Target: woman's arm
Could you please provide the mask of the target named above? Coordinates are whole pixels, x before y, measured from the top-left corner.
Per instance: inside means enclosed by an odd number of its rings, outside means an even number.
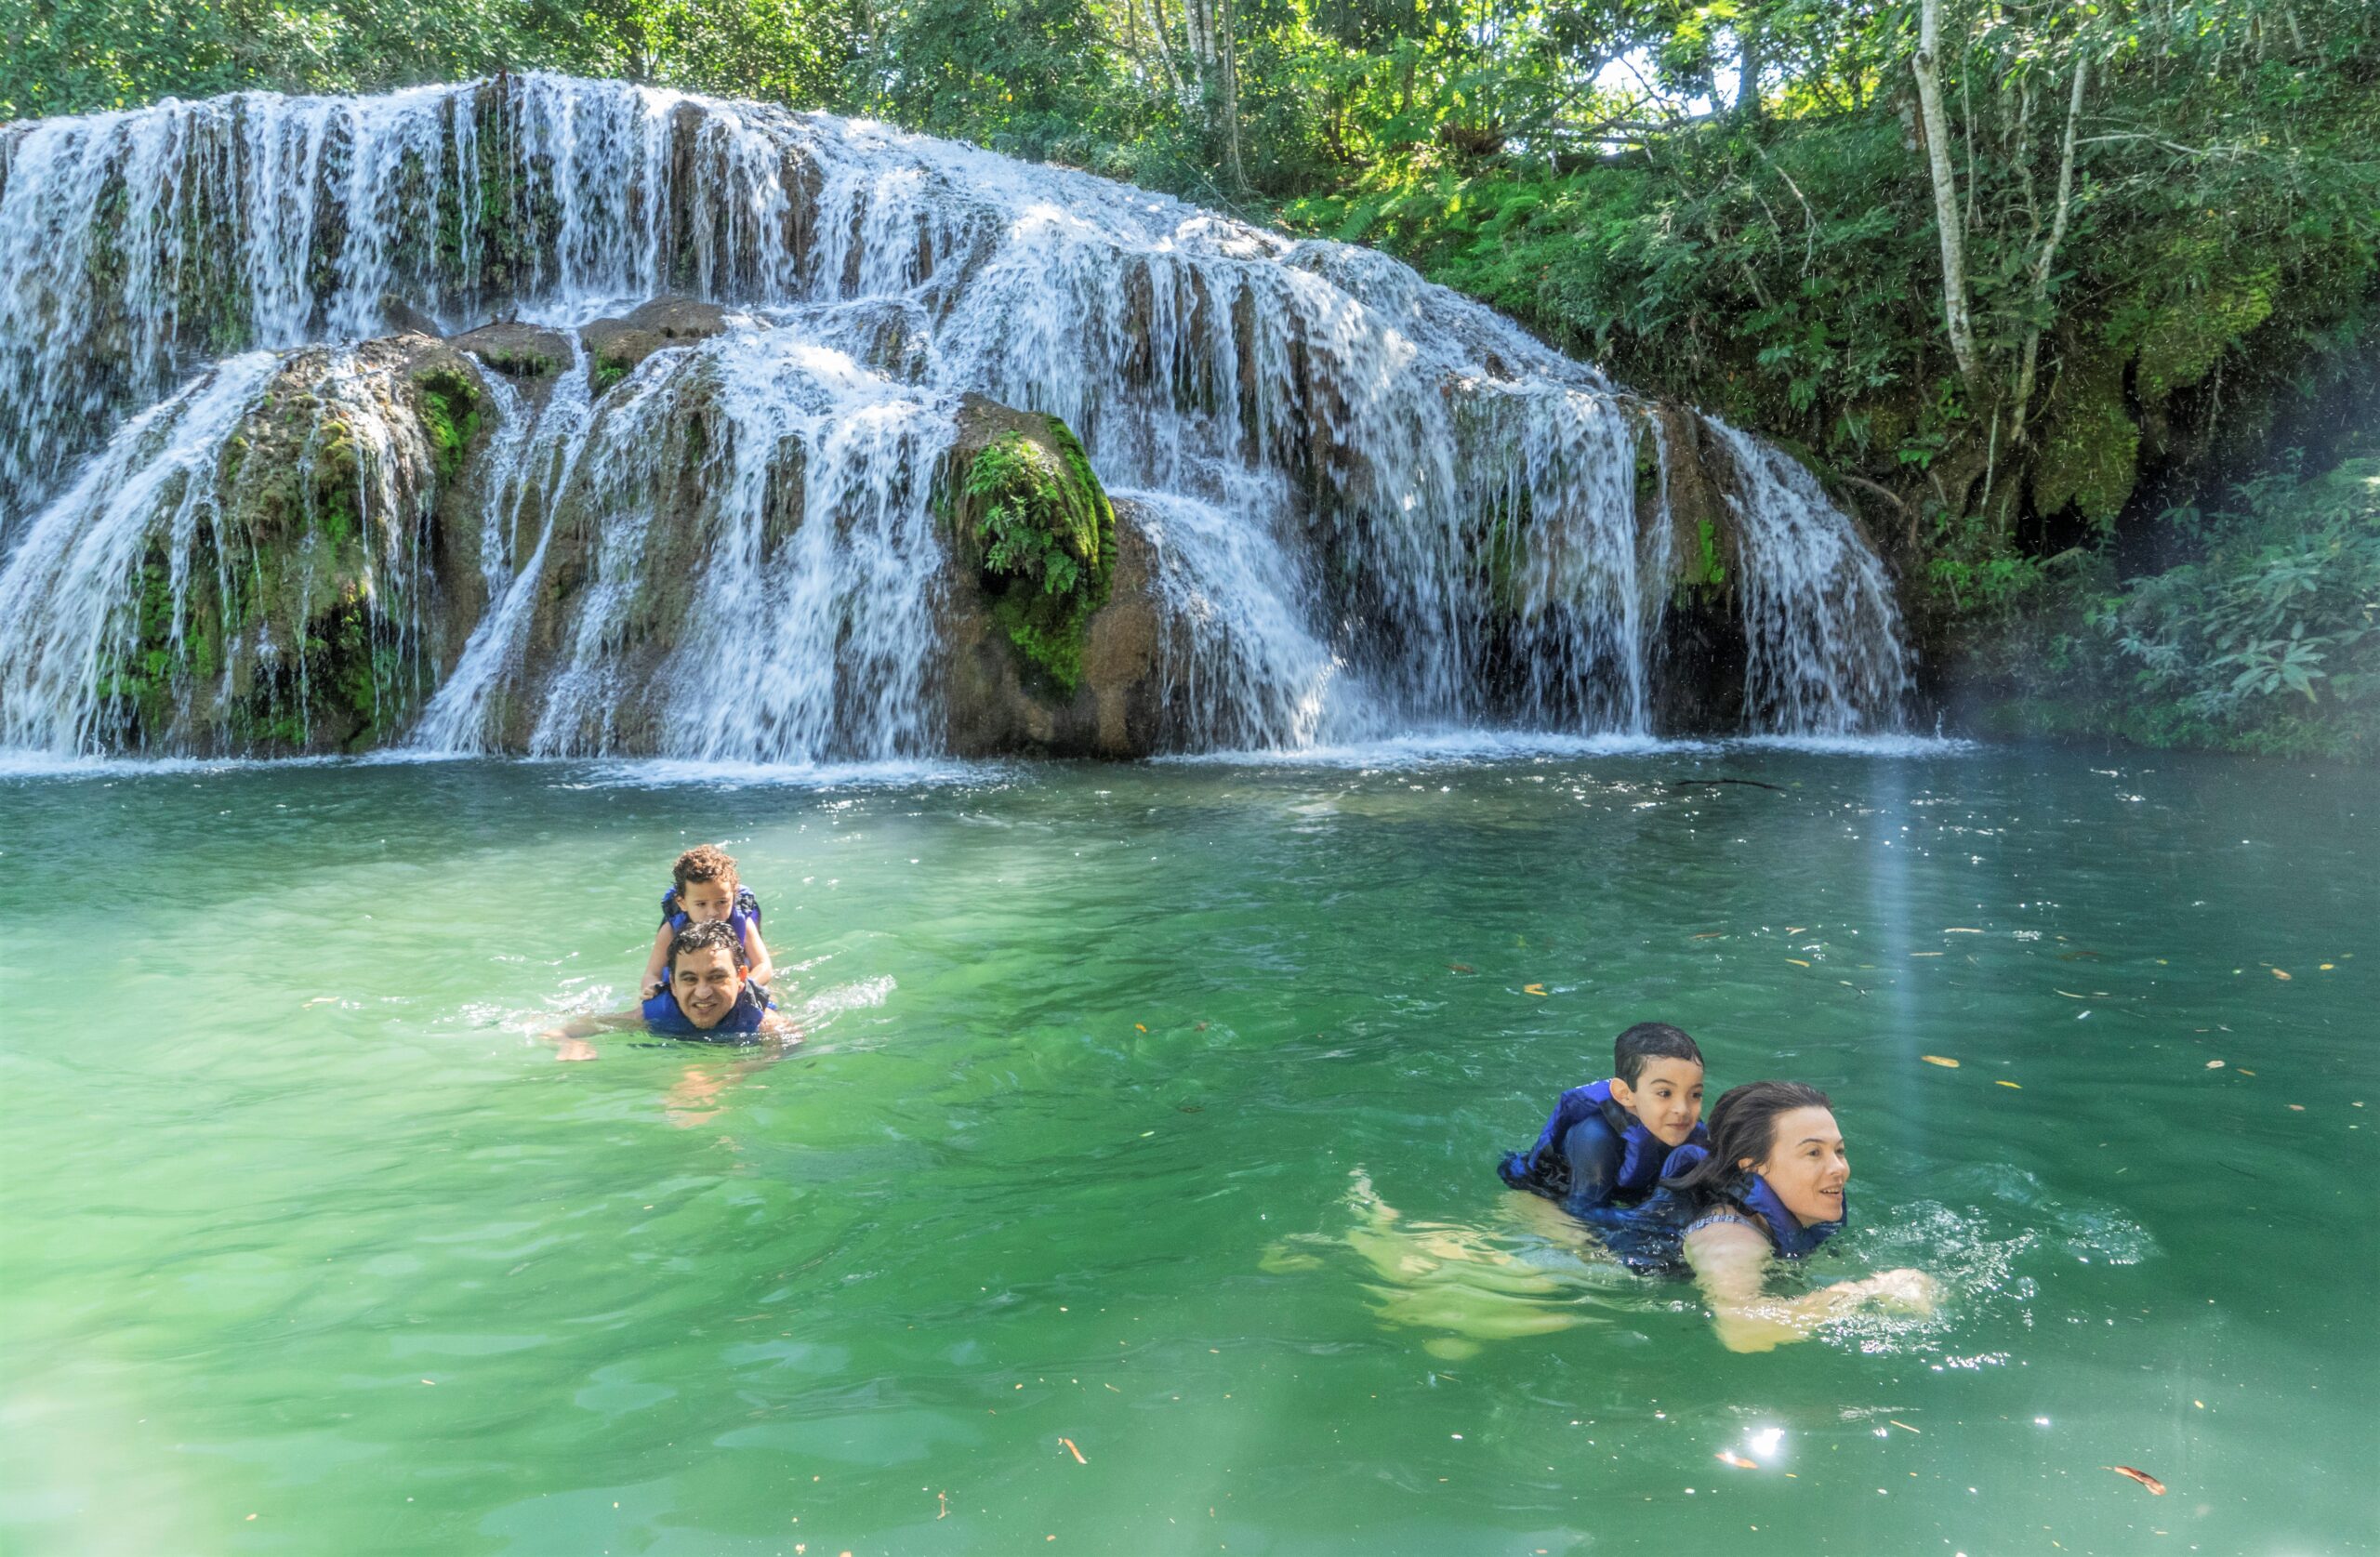
[[[1933,1309],[1937,1287],[1932,1278],[1913,1270],[1897,1270],[1862,1281],[1838,1284],[1792,1300],[1766,1296],[1765,1284],[1771,1247],[1766,1236],[1746,1222],[1715,1222],[1693,1229],[1685,1239],[1685,1254],[1713,1313],[1715,1331],[1723,1346],[1737,1352],[1764,1352],[1807,1336],[1824,1320],[1854,1311],[1873,1300],[1879,1306],[1923,1313]]]
[[[660,992],[666,983],[668,953],[674,936],[666,921],[656,932],[653,947],[640,983],[641,998],[650,998]]]
[[[744,943],[747,964],[747,977],[765,988],[774,977],[775,970],[757,922],[752,922],[747,930]]]

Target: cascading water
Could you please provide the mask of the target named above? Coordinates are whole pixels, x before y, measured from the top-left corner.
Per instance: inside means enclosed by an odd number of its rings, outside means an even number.
[[[1715,418],[1707,419],[1734,457],[1739,482],[1727,500],[1739,518],[1744,553],[1739,596],[1747,645],[1746,702],[1759,728],[1780,732],[1858,733],[1897,710],[1909,689],[1910,672],[1890,584],[1882,564],[1802,464]]]
[[[0,540],[15,580],[61,502],[105,508],[127,557],[180,528],[192,482],[140,485],[126,438],[232,438],[241,416],[195,417],[232,368],[205,366],[227,350],[368,337],[425,316],[456,329],[498,316],[568,330],[670,293],[734,304],[743,315],[714,339],[673,341],[623,378],[579,359],[536,397],[483,372],[470,521],[485,612],[452,625],[444,680],[411,734],[419,748],[817,760],[931,753],[943,737],[932,662],[949,556],[934,497],[964,392],[1064,419],[1146,534],[1164,625],[1164,746],[1288,746],[1485,722],[1634,732],[1651,720],[1669,564],[1667,522],[1644,522],[1668,468],[1648,406],[1501,318],[1370,251],[1276,236],[1146,191],[866,124],[536,74],[367,99],[237,98],[0,127]],[[1811,481],[1762,444],[1718,428],[1735,460],[1752,718],[1762,728],[1840,731],[1891,721],[1908,672],[1881,566]],[[102,670],[9,620],[0,727],[17,744],[107,745],[88,708]],[[137,570],[120,557],[61,551],[42,564],[100,621],[122,620]]]

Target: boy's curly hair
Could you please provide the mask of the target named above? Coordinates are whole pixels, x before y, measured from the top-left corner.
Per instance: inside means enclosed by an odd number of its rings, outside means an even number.
[[[739,881],[734,859],[718,847],[706,844],[687,850],[679,856],[673,867],[673,878],[676,886],[681,891],[691,883],[723,879],[732,884]]]

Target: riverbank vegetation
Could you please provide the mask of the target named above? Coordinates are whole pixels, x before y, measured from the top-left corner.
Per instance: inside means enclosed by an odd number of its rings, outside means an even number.
[[[2379,757],[2380,487],[2380,11],[2357,0],[2150,0],[2093,7],[2010,0],[598,0],[593,4],[349,0],[0,0],[0,114],[73,112],[252,86],[349,90],[541,65],[861,113],[1167,189],[1297,232],[1380,245],[1645,389],[1686,399],[1779,441],[1811,465],[1893,561],[1937,697],[1985,729],[2316,755]]]

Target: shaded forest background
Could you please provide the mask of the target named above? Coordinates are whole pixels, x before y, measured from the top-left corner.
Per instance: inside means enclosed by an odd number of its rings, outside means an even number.
[[[2366,0],[1911,0],[1897,5],[1793,0],[0,0],[0,118],[94,112],[242,89],[345,92],[540,67],[854,113],[1164,189],[1284,230],[1382,246],[1646,390],[1688,400],[1781,442],[1820,474],[1895,565],[1935,692],[1959,720],[1985,730],[2369,759],[2380,752],[2380,9]]]

